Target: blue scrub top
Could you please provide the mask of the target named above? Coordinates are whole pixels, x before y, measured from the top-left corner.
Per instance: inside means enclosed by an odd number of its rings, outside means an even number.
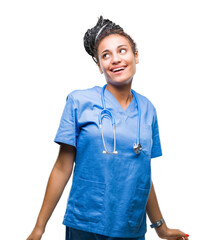
[[[137,140],[137,127],[138,117],[137,104],[134,97],[125,111],[114,96],[106,89],[104,93],[106,108],[110,110],[115,119],[116,127],[116,149],[119,154],[102,154],[104,149],[101,132],[99,125],[99,114],[103,108],[102,107],[101,97],[102,87],[96,86],[92,88],[72,91],[67,97],[66,104],[61,118],[60,125],[54,140],[57,143],[63,143],[76,146],[76,154],[72,185],[67,204],[67,207],[63,222],[66,226],[84,231],[100,234],[112,237],[135,238],[143,236],[147,230],[146,223],[146,205],[151,186],[151,166],[150,162],[151,158],[158,157],[162,155],[156,110],[152,103],[145,97],[135,92],[138,99],[141,111],[140,136],[140,143],[143,149],[140,154],[136,154],[133,149],[133,145]],[[108,151],[112,153],[114,144],[112,125],[110,119],[104,117],[102,121],[105,143]]]

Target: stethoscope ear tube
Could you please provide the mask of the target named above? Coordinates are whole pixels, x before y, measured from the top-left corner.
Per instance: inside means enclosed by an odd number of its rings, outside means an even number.
[[[118,152],[116,150],[116,139],[115,126],[115,122],[113,117],[110,111],[106,109],[103,109],[99,115],[99,126],[101,130],[102,136],[103,145],[105,150],[103,150],[103,154],[117,154]],[[112,124],[114,135],[114,148],[113,152],[108,152],[105,144],[103,131],[102,126],[102,120],[104,116],[105,118],[105,116],[109,118],[110,120],[111,118]]]
[[[113,117],[111,112],[109,111],[110,110],[104,109],[100,112],[99,119],[99,126],[102,122],[103,117],[105,117],[105,116],[109,118],[110,120],[111,118],[112,126],[114,124],[115,126],[115,121]]]

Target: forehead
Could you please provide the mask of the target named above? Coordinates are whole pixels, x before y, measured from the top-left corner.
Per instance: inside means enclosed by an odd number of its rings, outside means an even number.
[[[129,40],[125,37],[121,35],[117,34],[113,34],[111,35],[110,35],[101,40],[101,41],[98,47],[98,52],[101,52],[105,50],[110,50],[110,51],[115,49],[116,48],[121,45],[125,45],[129,47],[131,47],[130,44]]]

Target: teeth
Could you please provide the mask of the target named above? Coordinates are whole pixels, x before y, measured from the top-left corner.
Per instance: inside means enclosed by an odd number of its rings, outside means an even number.
[[[126,68],[122,67],[120,68],[116,68],[111,71],[115,72],[120,70],[124,70]]]

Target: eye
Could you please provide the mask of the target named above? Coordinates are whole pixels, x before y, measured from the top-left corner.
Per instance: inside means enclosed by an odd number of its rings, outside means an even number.
[[[125,48],[121,48],[120,51],[120,53],[125,53],[126,51],[126,49]]]
[[[106,53],[102,55],[102,58],[105,59],[109,57],[109,55],[110,54]]]

